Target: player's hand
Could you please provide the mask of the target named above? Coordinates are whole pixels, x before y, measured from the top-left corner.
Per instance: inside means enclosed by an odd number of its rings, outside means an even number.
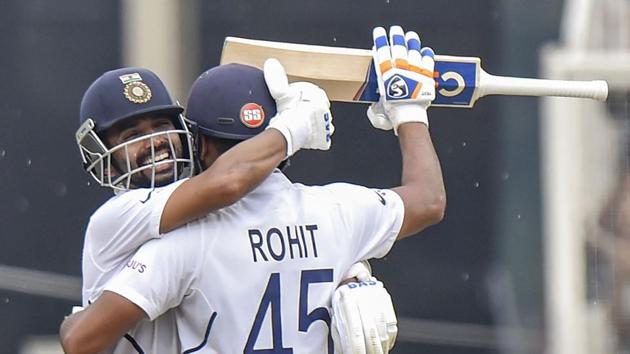
[[[369,281],[373,279],[372,275],[371,266],[367,260],[363,260],[352,265],[342,278],[344,283],[351,282],[365,282]]]
[[[400,26],[391,26],[388,41],[387,34],[384,28],[378,27],[373,30],[374,45],[373,49],[374,63],[379,86],[380,100],[369,107],[367,114],[370,121],[375,128],[386,130],[393,130],[397,134],[398,125],[409,122],[421,122],[428,125],[428,119],[426,111],[435,97],[434,65],[435,66],[433,49],[426,47],[421,49],[421,43],[416,32],[410,31],[405,34]]]
[[[331,330],[336,352],[347,354],[363,353],[372,354],[388,353],[395,343],[397,332],[397,322],[391,298],[381,282],[374,277],[370,277],[368,281],[352,282],[342,285],[335,291],[332,301],[332,309]]]
[[[284,136],[287,142],[287,157],[292,155],[300,149],[309,149],[328,150],[331,145],[331,137],[334,132],[334,127],[330,110],[330,102],[325,92],[320,88],[312,83],[304,82],[288,83],[288,78],[282,65],[275,59],[268,59],[264,65],[264,74],[266,83],[272,96],[276,100],[277,115],[271,119],[268,128],[278,129]]]

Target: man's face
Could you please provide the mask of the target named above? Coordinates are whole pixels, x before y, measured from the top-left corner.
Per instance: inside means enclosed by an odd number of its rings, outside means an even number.
[[[181,157],[183,148],[179,134],[173,133],[156,135],[152,138],[146,138],[131,142],[146,135],[175,129],[171,119],[165,116],[141,117],[119,123],[106,130],[106,144],[112,148],[122,144],[127,143],[126,147],[116,149],[113,154],[115,169],[121,174],[143,167],[149,166],[131,176],[131,183],[136,187],[150,187],[152,176],[155,169],[155,186],[162,186],[173,182],[176,168],[172,162],[156,165],[154,170],[151,166],[155,163]]]

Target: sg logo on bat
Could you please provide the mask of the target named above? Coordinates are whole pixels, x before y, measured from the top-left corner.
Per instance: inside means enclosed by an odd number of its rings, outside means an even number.
[[[439,74],[436,80],[437,85],[436,96],[432,105],[437,106],[443,105],[454,106],[470,107],[476,87],[479,73],[478,71],[480,64],[477,58],[466,58],[458,57],[457,60],[442,59],[438,59],[435,64],[435,71]],[[379,98],[377,79],[376,73],[374,65],[370,65],[365,84],[355,96],[354,100],[369,102],[377,102]],[[394,99],[407,98],[406,94],[413,91],[414,87],[403,87],[398,84],[406,83],[404,79],[395,80],[394,77],[389,79],[386,85],[387,94],[389,98]]]

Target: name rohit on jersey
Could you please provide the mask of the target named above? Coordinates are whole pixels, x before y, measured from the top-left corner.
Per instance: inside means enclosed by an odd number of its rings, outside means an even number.
[[[318,225],[298,225],[282,227],[272,227],[268,229],[249,229],[248,234],[253,258],[253,262],[266,261],[281,261],[285,259],[307,258],[311,257],[316,258],[318,257],[316,242],[316,232],[318,229]]]

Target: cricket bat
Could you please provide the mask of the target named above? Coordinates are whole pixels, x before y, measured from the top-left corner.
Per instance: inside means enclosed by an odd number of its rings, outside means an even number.
[[[319,86],[326,91],[330,100],[348,102],[376,102],[379,98],[377,79],[373,63],[371,50],[277,42],[231,37],[226,37],[221,56],[221,64],[238,63],[254,66],[262,69],[264,61],[268,58],[276,58],[283,64],[290,81],[309,81]],[[471,108],[477,99],[489,95],[556,96],[566,97],[587,98],[604,101],[608,94],[608,84],[604,81],[574,81],[521,78],[491,75],[481,69],[481,58],[435,55],[435,66],[437,87],[436,97],[431,106],[438,106]]]

